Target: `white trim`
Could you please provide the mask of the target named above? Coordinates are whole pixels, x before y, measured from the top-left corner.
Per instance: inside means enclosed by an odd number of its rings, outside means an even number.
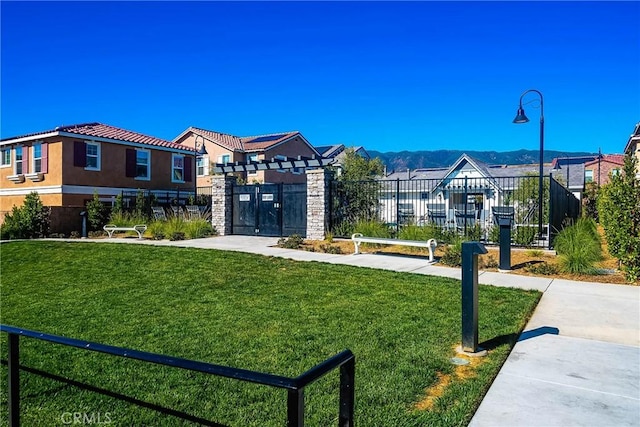
[[[34,182],[39,182],[44,180],[44,174],[41,172],[32,172],[34,173],[29,173],[24,175],[26,178]]]
[[[83,141],[90,140],[98,142],[102,142],[128,146],[132,147],[148,149],[152,149],[160,151],[166,151],[188,155],[193,155],[194,153],[192,149],[188,148],[181,149],[176,147],[166,147],[158,145],[138,143],[120,140],[73,133],[67,132],[56,131],[48,133],[22,137],[1,141],[0,142],[0,146],[32,141],[58,136],[70,138]],[[170,143],[172,141],[166,141]]]
[[[203,156],[196,156],[195,159],[195,169],[196,177],[201,177],[208,176],[209,174],[209,166],[210,164],[209,155],[205,155]],[[198,160],[201,159],[203,163],[203,174],[198,174]]]
[[[84,169],[88,171],[101,171],[101,146],[100,142],[88,140],[85,141],[85,160],[89,157],[87,153],[88,147],[89,145],[96,146],[97,148],[97,167],[95,168],[87,166],[86,165]]]
[[[0,141],[0,146],[13,144],[32,141],[57,136],[61,134],[58,130],[54,132],[51,132],[43,134],[34,135],[21,137]]]

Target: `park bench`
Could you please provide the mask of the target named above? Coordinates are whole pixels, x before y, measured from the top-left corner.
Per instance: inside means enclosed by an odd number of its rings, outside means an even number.
[[[136,225],[132,227],[120,227],[113,224],[108,224],[103,227],[104,231],[108,232],[108,238],[112,238],[113,233],[119,231],[133,231],[137,233],[140,239],[142,238],[142,234],[146,231],[147,227],[146,225]]]
[[[361,243],[367,243],[391,245],[409,246],[418,247],[426,247],[429,251],[429,262],[434,263],[434,251],[437,246],[437,243],[435,239],[429,239],[425,241],[406,240],[372,237],[366,237],[359,233],[354,233],[351,238],[354,243],[355,249],[354,254],[360,254],[359,248]]]

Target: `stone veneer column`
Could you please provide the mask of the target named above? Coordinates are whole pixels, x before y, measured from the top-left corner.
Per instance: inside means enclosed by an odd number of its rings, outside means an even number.
[[[232,188],[236,181],[236,176],[214,175],[212,178],[212,204],[211,208],[212,220],[212,225],[217,231],[219,235],[228,235],[232,234]]]
[[[321,169],[306,171],[307,179],[307,227],[306,238],[313,240],[323,240],[328,229],[329,225],[330,189],[330,185],[333,175],[331,171]]]

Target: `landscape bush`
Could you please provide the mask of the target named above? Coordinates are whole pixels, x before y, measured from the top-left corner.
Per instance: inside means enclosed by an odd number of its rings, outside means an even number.
[[[109,217],[108,209],[99,199],[99,197],[96,191],[94,191],[93,198],[86,205],[87,219],[89,227],[89,231],[95,231],[102,230],[107,221]]]
[[[530,246],[534,241],[537,234],[537,227],[533,226],[521,226],[516,228],[513,239],[516,245],[523,246]]]
[[[619,174],[611,175],[610,183],[601,187],[599,193],[597,201],[597,210],[601,225],[604,227],[609,253],[618,259],[625,274],[626,280],[630,282],[638,282],[640,278],[640,180],[636,179],[636,166],[637,160],[630,151],[625,157],[623,171]]]
[[[47,237],[49,233],[50,219],[50,208],[43,205],[37,192],[31,192],[25,196],[24,204],[21,207],[13,206],[12,211],[5,216],[4,221],[0,229],[0,238],[5,239],[27,239]]]
[[[299,249],[303,243],[303,238],[297,234],[293,234],[285,238],[280,238],[277,243],[278,247],[290,249]]]
[[[595,263],[603,259],[602,251],[601,238],[597,231],[595,221],[589,218],[580,218],[574,225],[567,227],[560,231],[556,237],[554,242],[555,248],[558,254],[558,260],[561,271],[566,273],[585,274],[595,274],[597,271],[595,267]]]
[[[457,267],[461,266],[462,262],[462,244],[463,240],[459,238],[444,248],[444,252],[440,260],[441,263],[452,267]]]

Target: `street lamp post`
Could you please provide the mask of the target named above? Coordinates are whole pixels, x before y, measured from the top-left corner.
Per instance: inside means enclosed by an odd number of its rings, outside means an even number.
[[[541,239],[543,235],[542,228],[543,209],[542,205],[543,199],[543,162],[544,140],[544,125],[543,102],[543,96],[540,91],[533,89],[529,89],[522,94],[519,101],[519,107],[517,111],[517,114],[513,122],[517,124],[526,123],[529,121],[525,114],[522,101],[524,96],[530,92],[534,92],[538,94],[540,98],[540,133],[539,172],[538,219],[539,222],[538,229],[539,238]]]
[[[197,170],[198,158],[202,158],[204,156],[208,154],[205,147],[204,138],[198,150],[197,143],[198,135],[196,135],[194,139],[194,197],[194,204],[197,204],[196,199],[197,201]]]

